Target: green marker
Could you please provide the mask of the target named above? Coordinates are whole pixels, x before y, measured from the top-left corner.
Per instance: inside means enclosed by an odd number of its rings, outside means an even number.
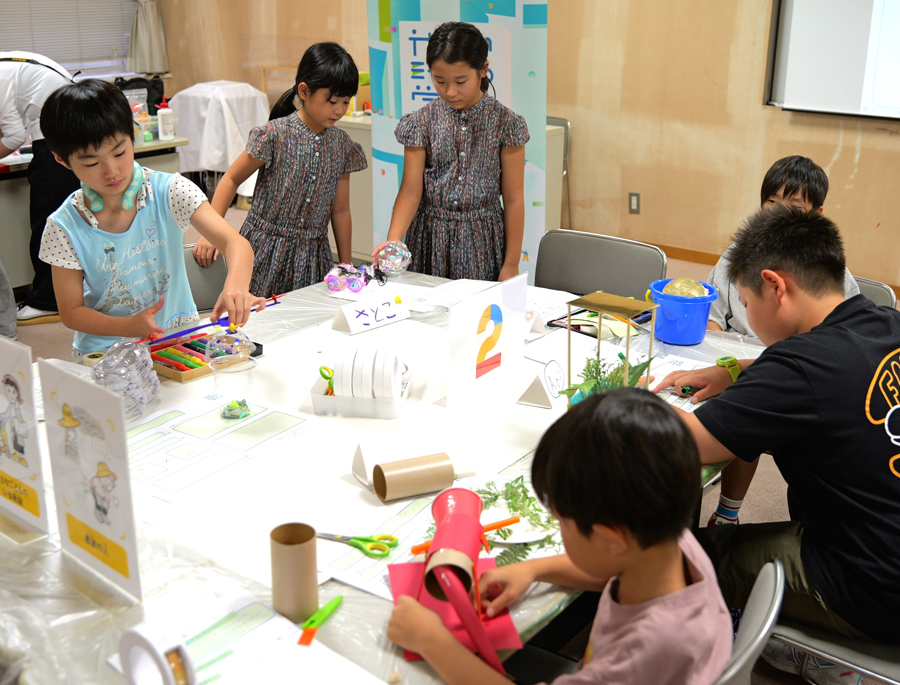
[[[700,389],[698,388],[696,389],[691,386],[687,385],[688,386],[683,386],[681,389],[681,394],[686,395],[691,395],[698,391]]]

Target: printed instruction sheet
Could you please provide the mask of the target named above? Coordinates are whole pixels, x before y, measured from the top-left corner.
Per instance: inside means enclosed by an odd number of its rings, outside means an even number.
[[[128,456],[132,479],[156,497],[172,502],[193,486],[241,463],[262,458],[273,443],[292,438],[315,424],[316,419],[264,401],[252,405],[249,416],[242,419],[227,419],[222,417],[222,408],[227,400],[223,395],[213,392],[208,395],[181,403],[133,422],[127,433]]]

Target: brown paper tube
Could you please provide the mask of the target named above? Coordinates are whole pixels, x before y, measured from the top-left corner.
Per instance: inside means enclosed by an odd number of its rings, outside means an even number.
[[[445,593],[434,573],[434,569],[440,566],[448,566],[459,577],[467,591],[472,587],[474,581],[472,560],[465,553],[451,549],[443,549],[437,551],[429,557],[426,568],[425,585],[429,593],[434,597],[443,601],[448,601]]]
[[[311,526],[299,523],[287,523],[274,528],[270,535],[271,549],[273,609],[295,623],[302,623],[318,610],[318,586],[316,552],[316,532]]]
[[[377,496],[384,502],[446,489],[453,484],[455,474],[452,462],[446,452],[375,465],[373,471],[373,483]]]

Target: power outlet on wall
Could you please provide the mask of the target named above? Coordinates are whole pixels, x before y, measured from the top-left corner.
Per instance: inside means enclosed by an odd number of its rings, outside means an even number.
[[[629,213],[634,214],[640,214],[640,193],[635,193],[633,192],[628,194],[629,208]]]

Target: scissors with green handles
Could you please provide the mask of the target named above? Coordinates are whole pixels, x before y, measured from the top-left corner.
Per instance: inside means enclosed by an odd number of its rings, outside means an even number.
[[[333,382],[334,370],[326,366],[321,366],[319,370],[321,377],[327,381],[328,388],[333,392]]]
[[[388,556],[392,548],[396,547],[398,543],[398,537],[391,535],[376,535],[368,537],[360,536],[347,536],[322,533],[317,533],[318,538],[336,541],[345,543],[357,548],[369,557],[382,558]]]

